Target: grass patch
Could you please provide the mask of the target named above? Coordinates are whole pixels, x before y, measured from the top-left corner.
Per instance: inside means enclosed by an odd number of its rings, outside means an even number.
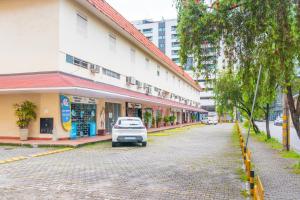
[[[237,126],[235,123],[232,133],[231,138],[233,145],[239,147],[240,143],[239,145],[239,136],[237,130]]]
[[[300,161],[294,165],[293,166],[293,172],[296,174],[300,174]]]
[[[247,176],[245,171],[241,168],[237,168],[236,171],[236,173],[239,177],[242,182],[247,182]]]
[[[244,189],[240,191],[241,195],[245,198],[249,197],[250,196],[247,190]]]
[[[292,150],[288,151],[283,151],[280,153],[282,157],[286,158],[299,159],[300,159],[300,154],[299,154],[296,152]]]
[[[158,132],[154,133],[150,133],[149,136],[168,136],[171,134],[164,132]]]
[[[250,132],[251,136],[252,136],[256,139],[261,142],[264,142],[265,143],[273,149],[280,150],[282,149],[282,145],[277,139],[273,138],[268,139],[266,133],[263,131],[261,131],[261,132],[257,134],[252,130]]]

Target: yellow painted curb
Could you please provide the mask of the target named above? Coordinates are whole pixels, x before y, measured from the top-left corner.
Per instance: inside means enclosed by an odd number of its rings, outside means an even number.
[[[46,152],[35,154],[29,156],[31,157],[39,157],[49,155],[63,152],[73,150],[73,148],[64,148],[62,149],[54,150]]]
[[[4,160],[0,160],[0,164],[4,164],[13,162],[27,159],[29,158],[24,156],[18,156],[20,157],[15,157],[8,159]]]

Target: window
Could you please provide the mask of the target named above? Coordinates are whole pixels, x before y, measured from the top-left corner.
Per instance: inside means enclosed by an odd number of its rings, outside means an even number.
[[[171,54],[174,55],[178,55],[179,51],[180,50],[172,50]]]
[[[160,36],[157,38],[161,39],[165,39],[165,36]]]
[[[86,37],[87,35],[87,24],[88,22],[87,17],[82,14],[77,12],[77,16],[76,14],[77,20],[77,32],[81,35]]]
[[[179,47],[180,45],[180,43],[178,42],[172,42],[172,47]]]
[[[157,76],[160,76],[160,66],[158,64],[157,69]]]
[[[66,54],[66,62],[72,64],[83,68],[88,69],[88,62],[78,58],[74,57],[70,55]]]
[[[179,63],[179,58],[172,58],[172,61],[176,63]]]
[[[112,34],[109,34],[109,46],[110,50],[111,50],[115,51],[116,49],[116,36]]]
[[[151,36],[147,36],[146,38],[151,41],[152,41],[153,37]]]
[[[117,79],[120,79],[120,74],[117,73],[108,69],[104,68],[102,68],[102,70],[103,74]]]
[[[149,29],[143,29],[143,33],[145,34],[154,32],[153,31],[153,29],[151,28],[147,28]]]
[[[177,39],[178,37],[178,35],[176,34],[172,34],[171,37],[173,39]]]
[[[205,100],[209,100],[214,98],[212,97],[200,97],[200,99]]]
[[[178,26],[171,26],[171,31],[176,31],[177,27]]]
[[[131,48],[130,48],[130,58],[132,63],[135,63],[135,52],[136,54],[135,49]]]

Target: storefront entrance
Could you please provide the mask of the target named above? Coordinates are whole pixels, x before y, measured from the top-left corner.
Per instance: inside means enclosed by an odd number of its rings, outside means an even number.
[[[121,115],[121,104],[114,103],[110,103],[106,102],[105,105],[105,128],[107,133],[111,133],[112,132],[112,128],[114,124]]]
[[[142,119],[142,106],[141,104],[131,103],[127,102],[126,105],[126,116],[131,117],[140,117],[138,118]]]
[[[71,107],[72,125],[72,135],[78,137],[92,136],[96,135],[96,116],[95,118],[96,110],[96,106],[97,105],[93,104],[71,103]]]

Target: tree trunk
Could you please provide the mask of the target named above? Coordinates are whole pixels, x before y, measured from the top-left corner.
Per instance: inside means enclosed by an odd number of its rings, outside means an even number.
[[[267,138],[270,139],[271,139],[270,129],[269,124],[269,112],[270,110],[269,103],[267,103],[266,108],[265,116],[266,124],[266,130]]]
[[[296,106],[295,104],[292,92],[292,90],[291,86],[287,86],[287,99],[290,112],[293,124],[296,131],[299,139],[300,139],[300,106],[300,94],[297,98]]]
[[[252,123],[253,129],[256,134],[258,134],[260,131],[254,120],[255,119],[252,119]]]

